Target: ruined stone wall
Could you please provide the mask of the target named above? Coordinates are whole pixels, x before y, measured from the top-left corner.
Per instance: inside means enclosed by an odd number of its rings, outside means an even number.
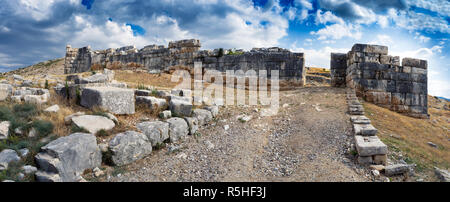
[[[331,53],[330,67],[331,79],[331,85],[335,87],[345,87],[346,83],[346,79],[347,59],[347,54],[341,53]]]
[[[355,89],[357,95],[364,98],[367,101],[388,109],[414,117],[423,118],[428,118],[427,97],[427,61],[418,59],[408,58],[404,58],[401,65],[399,56],[388,56],[388,47],[375,45],[355,44],[347,54],[346,86]]]
[[[115,69],[126,66],[136,66],[148,69],[150,71],[156,71],[167,70],[173,66],[185,66],[193,68],[195,62],[201,61],[205,69],[215,69],[223,72],[227,70],[241,70],[246,71],[251,69],[257,72],[260,70],[267,70],[267,73],[270,77],[270,70],[280,70],[280,79],[294,79],[302,83],[305,81],[304,60],[303,53],[293,53],[287,50],[279,48],[255,48],[247,52],[240,52],[237,54],[228,54],[225,49],[223,56],[219,57],[219,50],[200,50],[201,45],[199,40],[193,39],[169,42],[168,47],[155,45],[150,45],[138,50],[133,46],[129,46],[116,49],[110,49],[97,51],[93,51],[88,47],[78,49],[67,46],[66,55],[65,74],[89,71],[95,65],[105,68]]]

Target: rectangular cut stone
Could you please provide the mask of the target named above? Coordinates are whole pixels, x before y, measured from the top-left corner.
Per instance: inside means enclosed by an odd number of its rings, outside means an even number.
[[[352,47],[352,51],[357,52],[375,53],[381,54],[383,55],[387,55],[388,53],[388,47],[386,46],[375,45],[363,44],[356,44]]]
[[[377,165],[386,165],[387,163],[387,155],[385,154],[383,155],[374,155],[373,158],[373,163]]]
[[[135,114],[135,102],[134,91],[130,89],[119,88],[111,87],[88,87],[83,90],[81,97],[81,105],[88,108],[92,108],[97,106],[110,112],[114,114]]]
[[[356,147],[359,155],[361,156],[365,156],[382,155],[387,154],[387,146],[376,136],[364,136],[356,135],[355,137]]]
[[[373,162],[373,160],[371,156],[358,156],[358,158],[357,159],[359,164],[364,165],[371,165]]]
[[[354,123],[353,126],[353,130],[354,128],[355,135],[368,136],[372,136],[376,135],[377,131],[377,130],[373,125],[369,124],[360,124]]]
[[[350,119],[352,123],[357,124],[369,124],[371,123],[370,119],[365,116],[351,116]]]
[[[407,66],[416,67],[424,69],[427,69],[427,62],[426,60],[422,60],[413,58],[403,58],[402,62],[402,66]]]
[[[136,104],[144,104],[148,106],[149,106],[150,109],[156,108],[157,109],[165,109],[165,108],[167,105],[167,103],[165,99],[162,99],[150,96],[136,96]]]
[[[12,86],[9,84],[0,84],[0,101],[3,101],[12,94]]]

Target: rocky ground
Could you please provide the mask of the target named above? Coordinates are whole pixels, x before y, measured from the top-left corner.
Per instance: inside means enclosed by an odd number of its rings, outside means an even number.
[[[349,148],[352,140],[351,126],[346,113],[345,90],[336,88],[322,87],[312,87],[290,91],[282,92],[280,96],[280,112],[274,116],[261,116],[264,110],[257,106],[241,107],[230,107],[222,108],[220,114],[213,123],[200,129],[197,134],[180,144],[172,144],[160,150],[141,160],[124,167],[112,169],[101,181],[368,181],[372,179],[367,171],[357,164]],[[246,122],[236,118],[243,114],[252,118]]]

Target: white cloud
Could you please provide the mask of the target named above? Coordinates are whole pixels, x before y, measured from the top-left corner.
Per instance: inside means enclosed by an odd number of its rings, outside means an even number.
[[[424,43],[428,42],[431,38],[424,36],[417,32],[416,31],[414,38],[414,39],[418,40],[422,43]]]
[[[344,22],[342,18],[338,17],[332,13],[333,12],[327,11],[322,13],[322,10],[319,9],[318,11],[317,9],[315,23],[318,24],[325,24],[329,22],[332,23],[344,24]]]
[[[377,35],[375,40],[368,43],[370,44],[379,45],[392,46],[394,43],[393,39],[388,35],[380,34],[382,35]]]
[[[345,23],[343,24],[339,24],[327,25],[326,27],[319,30],[315,32],[313,31],[309,34],[314,35],[318,35],[318,40],[322,40],[333,39],[335,40],[340,39],[344,37],[348,37],[353,38],[358,40],[361,38],[362,34],[358,25],[354,25]]]

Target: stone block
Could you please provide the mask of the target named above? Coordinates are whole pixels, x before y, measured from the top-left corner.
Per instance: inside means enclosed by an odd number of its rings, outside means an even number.
[[[375,136],[377,134],[378,130],[371,124],[360,124],[354,123],[353,125],[353,129],[355,133],[355,135],[366,136]]]
[[[370,119],[365,116],[351,116],[350,119],[352,123],[357,124],[369,124],[371,123]]]
[[[150,96],[136,96],[136,104],[141,104],[146,105],[151,109],[164,109],[167,107],[167,103],[165,99],[162,99]]]
[[[188,102],[181,100],[175,99],[171,99],[169,103],[169,108],[171,111],[173,116],[190,116],[192,112],[192,109],[193,105],[189,102]]]
[[[386,165],[387,163],[387,155],[385,154],[383,155],[374,155],[373,158],[373,163],[377,165]]]
[[[114,114],[135,114],[135,104],[134,91],[130,89],[119,88],[111,87],[88,87],[83,90],[81,97],[81,105],[88,108],[92,108],[97,106]]]
[[[162,144],[165,140],[169,139],[169,124],[161,121],[153,121],[151,122],[142,122],[137,124],[136,127],[137,129],[145,134],[150,142],[152,146],[157,146],[158,144]]]
[[[129,164],[137,160],[144,158],[152,152],[152,146],[148,139],[144,134],[133,131],[125,131],[127,132],[117,134],[114,138],[111,139],[109,143],[108,148],[111,152],[111,159],[114,165],[121,166]]]
[[[380,155],[387,154],[387,146],[376,136],[365,136],[355,135],[356,148],[360,156],[367,156]]]
[[[412,58],[403,58],[402,62],[402,66],[407,66],[416,67],[424,69],[427,69],[427,61],[425,60],[416,59]]]

